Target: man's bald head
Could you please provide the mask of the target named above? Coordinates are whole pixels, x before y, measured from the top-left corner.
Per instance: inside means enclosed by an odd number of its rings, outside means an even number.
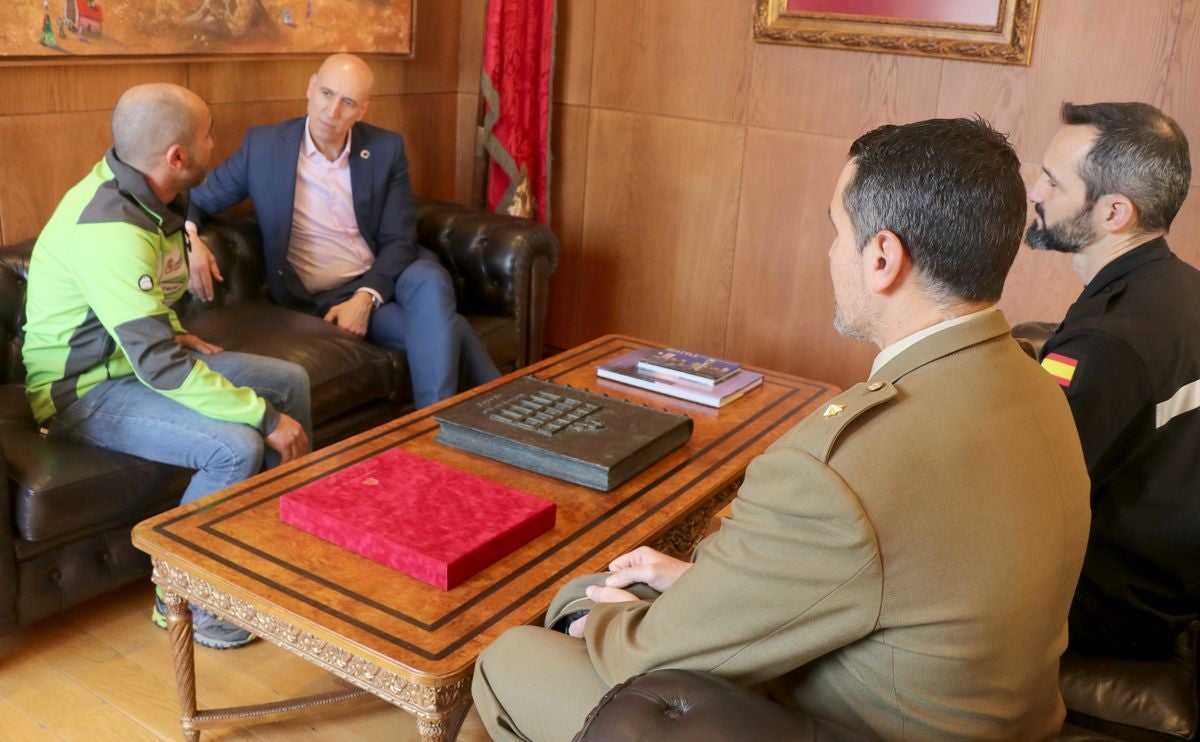
[[[351,54],[340,53],[329,56],[310,80],[307,92],[308,129],[317,148],[332,161],[344,147],[352,127],[362,119],[368,110],[374,76],[369,66],[360,58]]]
[[[121,96],[113,113],[112,130],[115,151],[120,160],[144,172],[156,166],[172,145],[180,145],[186,148],[194,147],[202,126],[207,126],[209,114],[207,104],[193,92],[181,86],[164,83],[137,85],[129,89]]]
[[[318,80],[333,75],[344,76],[355,81],[362,97],[361,103],[367,102],[373,89],[374,75],[368,64],[359,57],[348,53],[336,53],[326,58],[317,72]]]

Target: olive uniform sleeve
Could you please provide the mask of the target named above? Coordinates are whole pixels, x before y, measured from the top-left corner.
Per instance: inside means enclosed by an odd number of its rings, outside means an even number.
[[[596,604],[586,623],[587,645],[595,667],[608,684],[642,672],[669,667],[710,672],[739,683],[757,683],[776,677],[872,632],[878,620],[882,590],[882,568],[875,533],[856,495],[836,472],[814,457],[794,448],[778,447],[757,458],[749,468],[730,519],[699,547],[695,565],[655,602]]]

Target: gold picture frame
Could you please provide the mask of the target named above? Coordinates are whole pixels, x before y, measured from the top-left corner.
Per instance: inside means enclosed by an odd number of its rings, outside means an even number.
[[[754,35],[757,41],[957,59],[1026,66],[1031,62],[1038,0],[978,0],[974,3],[952,4],[933,0],[844,0],[756,0]],[[995,21],[989,24],[986,19],[994,5]]]

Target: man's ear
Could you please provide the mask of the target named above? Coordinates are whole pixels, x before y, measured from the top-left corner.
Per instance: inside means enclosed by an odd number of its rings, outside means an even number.
[[[882,294],[898,288],[901,277],[906,273],[910,259],[901,239],[891,230],[882,230],[874,235],[863,249],[863,259],[865,286],[874,293]]]
[[[166,152],[165,159],[169,167],[173,170],[187,168],[189,161],[189,154],[186,148],[182,144],[175,143],[170,146]]]
[[[1114,233],[1125,231],[1135,227],[1138,222],[1138,215],[1136,207],[1128,197],[1122,194],[1107,194],[1098,200],[1095,209],[1099,219],[1101,228],[1107,232]]]

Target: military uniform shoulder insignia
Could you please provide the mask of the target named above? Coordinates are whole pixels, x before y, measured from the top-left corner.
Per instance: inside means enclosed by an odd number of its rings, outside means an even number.
[[[850,423],[865,412],[896,397],[898,393],[893,384],[887,382],[875,381],[861,383],[841,393],[798,425],[785,439],[788,445],[802,450],[823,462],[827,461],[838,438]]]
[[[1077,371],[1079,359],[1057,353],[1051,352],[1046,355],[1040,364],[1060,386],[1069,389]]]

